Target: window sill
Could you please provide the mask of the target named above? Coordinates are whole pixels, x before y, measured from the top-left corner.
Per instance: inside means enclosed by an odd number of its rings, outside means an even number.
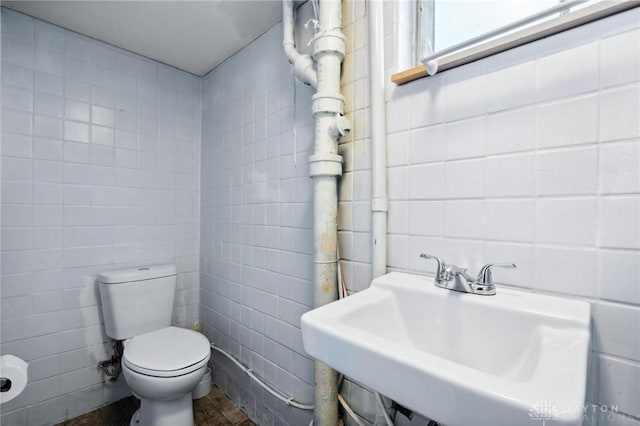
[[[620,12],[640,6],[640,2],[636,0],[628,0],[626,1],[604,1],[579,10],[536,25],[501,36],[491,40],[453,53],[438,59],[438,68],[440,72],[459,66],[511,49],[594,21]],[[428,76],[426,68],[423,64],[391,75],[391,82],[397,85],[402,85]]]

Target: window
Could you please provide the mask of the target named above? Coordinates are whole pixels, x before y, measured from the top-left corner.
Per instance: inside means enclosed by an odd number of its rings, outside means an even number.
[[[412,47],[397,46],[399,52],[405,51],[403,58],[398,61],[400,66],[407,68],[408,62],[413,62],[413,68],[393,75],[392,81],[399,84],[482,58],[592,21],[640,5],[637,1],[627,0],[608,1],[602,0],[415,0],[415,2],[400,2],[399,7],[406,9],[399,13],[399,27],[413,31],[414,42]],[[409,36],[400,34],[396,42],[405,44]],[[402,25],[404,15],[404,22],[414,21],[415,25]]]

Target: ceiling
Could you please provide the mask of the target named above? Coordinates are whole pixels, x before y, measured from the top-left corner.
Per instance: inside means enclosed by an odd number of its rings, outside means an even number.
[[[277,0],[144,1],[50,1],[2,1],[2,5],[108,43],[198,75],[204,75],[233,54],[265,32],[282,19],[282,3]]]

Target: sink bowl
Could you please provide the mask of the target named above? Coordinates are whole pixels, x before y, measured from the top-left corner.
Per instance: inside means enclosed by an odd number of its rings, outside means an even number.
[[[308,312],[301,317],[304,348],[309,355],[417,412],[446,426],[578,425],[582,425],[590,335],[590,305],[586,302],[502,288],[493,296],[466,294],[436,287],[433,278],[394,272],[375,279],[369,288],[349,297]]]

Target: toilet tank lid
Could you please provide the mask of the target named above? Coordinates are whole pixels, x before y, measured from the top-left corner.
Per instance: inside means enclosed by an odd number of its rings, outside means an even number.
[[[103,283],[108,284],[127,283],[125,282],[139,281],[172,276],[177,274],[177,267],[173,264],[162,264],[158,265],[153,265],[100,272],[97,276],[97,281]]]

